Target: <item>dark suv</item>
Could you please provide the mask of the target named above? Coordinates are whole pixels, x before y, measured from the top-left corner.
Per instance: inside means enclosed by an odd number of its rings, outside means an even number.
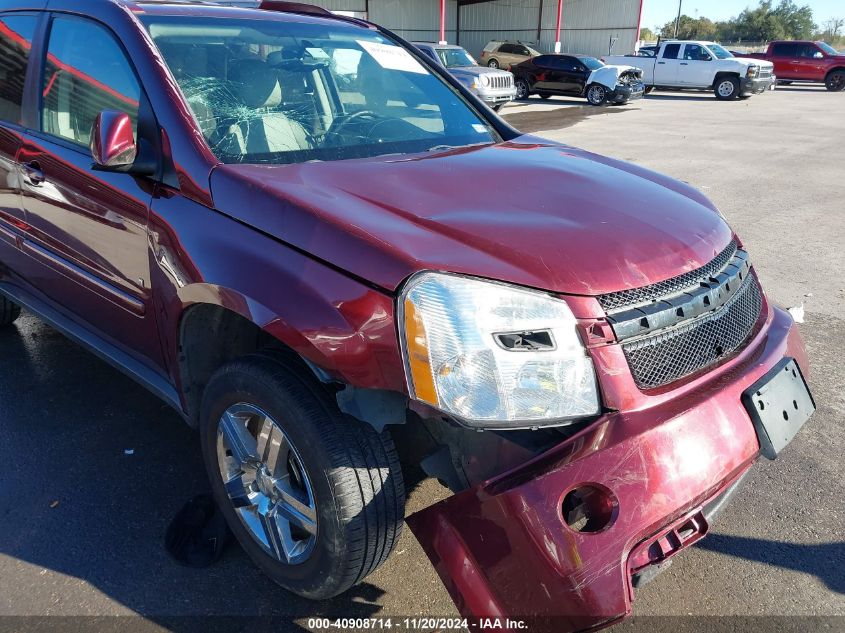
[[[0,325],[10,327],[22,305],[148,387],[196,428],[215,499],[242,546],[272,580],[300,595],[320,600],[347,590],[388,558],[403,525],[405,492],[400,458],[457,493],[407,519],[463,613],[474,616],[555,615],[554,630],[605,624],[630,612],[634,587],[668,558],[704,536],[715,513],[760,455],[775,458],[813,411],[803,344],[790,315],[767,302],[743,245],[710,202],[693,188],[642,168],[516,132],[443,69],[383,28],[302,5],[265,1],[262,10],[198,4],[112,0],[0,0],[3,77],[0,97]]]

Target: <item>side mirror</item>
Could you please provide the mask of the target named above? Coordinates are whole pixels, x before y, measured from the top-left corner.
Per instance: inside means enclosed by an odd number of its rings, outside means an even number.
[[[814,59],[820,59],[824,58],[824,54],[820,51],[816,51],[813,56]]]
[[[132,121],[127,113],[110,110],[104,110],[98,114],[92,126],[90,146],[95,168],[111,171],[121,171],[130,168],[135,162],[138,152],[133,132]]]
[[[703,58],[704,61],[712,61],[713,59],[713,57],[711,55],[707,54],[705,54]]]

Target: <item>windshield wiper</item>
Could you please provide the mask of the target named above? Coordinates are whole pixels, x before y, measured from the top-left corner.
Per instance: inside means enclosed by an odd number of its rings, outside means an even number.
[[[463,149],[468,147],[472,147],[486,145],[490,143],[486,141],[485,142],[473,143],[462,145],[452,145],[444,144],[436,145],[431,147],[426,150],[428,152],[433,152],[446,151],[458,149]]]

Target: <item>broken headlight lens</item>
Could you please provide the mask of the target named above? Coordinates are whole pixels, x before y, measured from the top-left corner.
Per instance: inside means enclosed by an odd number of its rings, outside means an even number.
[[[576,331],[576,320],[565,302],[544,293],[457,275],[427,272],[416,275],[406,285],[399,300],[400,328],[411,396],[453,416],[468,425],[487,428],[518,428],[559,425],[573,419],[597,414],[599,410],[598,392],[593,365]]]

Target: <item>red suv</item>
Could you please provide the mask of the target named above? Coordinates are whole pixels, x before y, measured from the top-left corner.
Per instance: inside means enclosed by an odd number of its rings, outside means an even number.
[[[115,0],[1,0],[0,29],[4,75],[0,103],[0,325],[10,326],[22,305],[150,388],[196,428],[215,499],[243,547],[270,578],[296,594],[320,600],[348,590],[388,558],[403,525],[405,492],[399,457],[452,488],[455,495],[407,519],[461,609],[468,616],[536,616],[556,630],[605,624],[629,613],[634,589],[667,559],[705,535],[713,516],[760,455],[774,459],[813,412],[804,347],[790,315],[766,301],[745,248],[712,204],[692,187],[641,168],[514,131],[436,64],[383,28],[302,5],[270,1],[260,10],[196,4]]]

